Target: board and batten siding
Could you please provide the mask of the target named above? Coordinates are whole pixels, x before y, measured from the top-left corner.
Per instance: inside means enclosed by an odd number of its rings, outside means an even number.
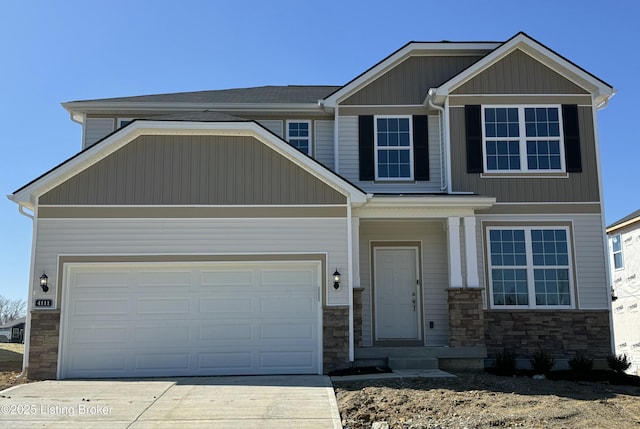
[[[450,108],[452,187],[453,192],[472,192],[476,194],[496,196],[498,202],[598,202],[600,198],[597,162],[593,120],[591,106],[579,106],[578,111],[580,134],[580,143],[582,162],[582,173],[568,173],[568,177],[544,177],[540,178],[520,177],[516,174],[505,174],[500,177],[483,177],[477,173],[467,173],[465,125],[465,115],[464,106]]]
[[[114,131],[115,118],[86,118],[85,120],[83,133],[84,137],[84,140],[82,148],[84,149],[94,144],[109,134]]]
[[[359,171],[358,116],[340,116],[339,121],[339,174],[360,188],[368,192],[379,193],[441,193],[441,170],[440,129],[440,121],[437,115],[428,115],[428,121],[429,181],[402,182],[402,183],[366,181],[360,181]]]
[[[363,346],[373,346],[372,311],[373,300],[372,291],[372,253],[371,242],[391,242],[396,243],[421,241],[421,258],[420,265],[422,276],[423,332],[427,346],[444,346],[449,344],[449,331],[448,296],[446,290],[448,282],[447,239],[442,221],[378,221],[360,220],[360,277],[362,290],[362,324]],[[434,322],[434,328],[429,328],[429,322]]]
[[[46,193],[40,199],[40,204],[45,205],[239,205],[346,204],[346,197],[286,158],[252,137],[232,136],[199,136],[172,135],[168,136],[141,136],[115,152]]]
[[[455,95],[468,94],[589,94],[586,90],[580,87],[522,51],[517,49],[511,53],[451,92]]]
[[[38,230],[34,263],[39,272],[44,270],[49,277],[52,290],[45,294],[33,285],[36,298],[50,298],[59,296],[58,256],[63,255],[230,255],[264,254],[273,255],[274,260],[278,260],[278,254],[310,254],[327,253],[327,277],[337,266],[343,276],[339,291],[327,286],[327,305],[348,305],[349,280],[347,260],[347,220],[343,218],[305,219],[190,219],[39,219],[37,224]]]
[[[483,222],[498,222],[515,226],[524,225],[528,226],[543,222],[546,227],[556,224],[562,226],[571,225],[572,249],[574,266],[577,304],[577,309],[589,310],[596,309],[609,309],[608,296],[610,291],[607,281],[605,259],[605,248],[602,227],[602,218],[599,214],[585,215],[537,215],[533,214],[524,216],[477,216],[477,240],[478,248],[480,285],[487,289],[487,298],[490,291],[490,285],[486,283],[487,258],[486,239]],[[535,206],[531,206],[531,211],[535,212]]]
[[[477,55],[465,56],[423,56],[417,55],[408,58],[355,93],[340,103],[344,105],[423,105],[429,89],[437,87],[483,57]]]
[[[329,169],[334,170],[334,121],[314,121],[314,140],[313,142],[315,154],[315,159]]]

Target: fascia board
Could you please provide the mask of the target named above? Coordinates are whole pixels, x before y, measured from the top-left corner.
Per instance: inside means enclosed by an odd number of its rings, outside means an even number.
[[[637,223],[640,222],[640,217],[635,217],[637,218],[633,218],[626,221],[610,227],[606,228],[606,233],[609,234],[616,231],[620,230],[629,226]]]
[[[438,195],[408,196],[406,195],[400,196],[373,196],[363,207],[363,209],[370,208],[384,208],[417,207],[450,208],[457,207],[468,208],[476,210],[483,210],[491,208],[496,202],[496,198],[484,196],[466,195],[457,196],[455,195],[447,194],[442,196]]]
[[[250,121],[242,122],[195,122],[173,121],[148,121],[136,121],[116,132],[97,144],[80,153],[13,194],[8,196],[10,200],[32,209],[37,198],[85,169],[108,156],[140,136],[145,135],[208,135],[253,136],[278,152],[333,188],[348,196],[353,203],[364,203],[367,199],[366,194],[348,182],[328,170],[324,170],[319,164],[286,143],[255,122]]]
[[[615,94],[616,90],[604,82],[583,70],[569,61],[523,34],[519,34],[513,38],[497,48],[492,52],[436,89],[433,95],[433,100],[439,103],[453,91],[515,50],[520,49],[553,70],[572,81],[597,97],[610,97]]]
[[[319,102],[329,108],[333,108],[341,101],[345,98],[363,87],[367,84],[394,67],[417,51],[422,51],[421,55],[426,55],[430,52],[434,55],[439,54],[443,54],[448,51],[452,54],[465,52],[472,53],[485,52],[493,50],[501,44],[494,42],[480,42],[482,43],[464,42],[458,43],[454,42],[430,43],[413,42],[406,45],[366,71],[323,100]]]

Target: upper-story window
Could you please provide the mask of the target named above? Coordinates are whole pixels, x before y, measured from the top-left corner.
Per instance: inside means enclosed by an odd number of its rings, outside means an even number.
[[[293,146],[307,155],[311,156],[312,152],[311,125],[311,120],[291,120],[287,122],[287,141]]]
[[[624,268],[622,248],[621,235],[617,234],[611,238],[611,242],[614,265],[614,269],[620,269]]]
[[[396,116],[392,117],[382,116],[376,116],[374,124],[375,148],[375,176],[376,180],[413,180],[413,141],[412,122],[410,116]]]
[[[560,106],[522,106],[516,107],[494,106],[483,106],[482,117],[484,160],[484,172],[565,172],[564,148],[561,111]]]
[[[545,228],[535,227],[493,227],[488,230],[489,281],[491,292],[491,305],[496,308],[570,307],[572,302],[571,284],[572,275],[569,245],[568,228],[562,227]]]
[[[124,127],[130,123],[133,122],[134,118],[117,118],[117,128],[115,129],[119,129],[123,127]]]

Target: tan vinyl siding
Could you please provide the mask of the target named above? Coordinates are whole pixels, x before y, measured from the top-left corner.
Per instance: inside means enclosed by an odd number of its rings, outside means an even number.
[[[423,104],[429,89],[437,87],[480,59],[482,56],[414,56],[407,59],[340,103],[346,105],[419,105]]]
[[[328,305],[347,305],[349,301],[348,266],[344,263],[347,259],[347,219],[329,218],[324,219],[264,219],[257,223],[255,219],[39,219],[34,263],[49,276],[51,290],[44,294],[37,285],[33,284],[35,298],[56,298],[61,285],[58,270],[59,255],[101,256],[116,255],[198,255],[194,260],[203,260],[203,255],[271,255],[274,260],[279,260],[279,254],[327,254],[327,269],[332,271],[338,266],[342,275],[341,288],[335,291],[332,286],[327,290],[326,301]]]
[[[448,314],[448,296],[446,290],[448,286],[448,271],[446,234],[441,221],[374,221],[360,220],[360,273],[361,285],[364,289],[362,293],[363,307],[363,346],[372,346],[372,305],[373,299],[371,290],[371,242],[391,241],[395,243],[421,241],[421,257],[423,316],[423,329],[427,346],[448,345],[449,337]],[[434,321],[434,329],[429,328],[429,321]]]
[[[541,178],[518,178],[517,174],[509,177],[483,177],[479,174],[467,174],[464,107],[454,108],[450,110],[452,181],[452,190],[458,192],[472,192],[482,195],[495,196],[498,202],[596,202],[600,201],[597,163],[593,121],[591,107],[580,105],[578,109],[580,129],[582,165],[582,173],[569,173],[567,177]]]
[[[92,145],[114,131],[115,118],[86,118],[84,125],[84,136],[83,149]]]
[[[40,199],[40,204],[47,205],[246,205],[293,204],[346,204],[346,197],[254,138],[229,136],[175,136],[142,136],[43,195]]]
[[[315,159],[329,169],[334,170],[334,121],[314,121],[314,128],[315,134],[313,142],[315,152]]]
[[[587,91],[583,89],[522,51],[517,49],[508,55],[454,90],[451,94],[587,94]]]

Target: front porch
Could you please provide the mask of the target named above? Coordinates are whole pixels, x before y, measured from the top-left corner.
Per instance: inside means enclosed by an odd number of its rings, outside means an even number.
[[[446,371],[480,371],[484,369],[484,361],[487,355],[486,347],[481,346],[475,347],[378,347],[356,348],[354,366],[359,367],[368,367],[373,366],[388,367],[394,370],[407,370],[411,369],[430,370],[438,369]]]

